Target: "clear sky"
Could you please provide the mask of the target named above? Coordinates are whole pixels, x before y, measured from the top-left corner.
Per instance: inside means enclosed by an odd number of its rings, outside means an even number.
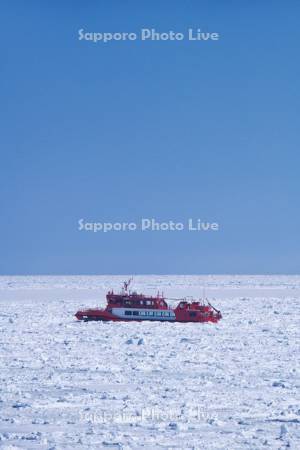
[[[186,273],[300,273],[300,217],[299,74],[300,6],[298,1],[162,1],[30,1],[2,0],[1,5],[0,78],[1,86],[0,149],[1,215],[0,230],[0,274],[85,274]],[[132,222],[151,217],[161,221],[172,220],[183,222],[190,218],[219,223],[219,232],[130,232],[92,233],[78,230],[78,220],[82,218],[87,222]],[[220,33],[219,42],[166,41],[93,43],[78,40],[78,29],[95,32],[139,32],[142,27],[166,31],[186,32],[189,27]]]

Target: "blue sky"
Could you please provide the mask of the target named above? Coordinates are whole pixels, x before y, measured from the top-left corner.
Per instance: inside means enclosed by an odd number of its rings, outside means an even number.
[[[14,274],[247,273],[299,273],[300,261],[299,228],[300,223],[299,140],[299,26],[300,6],[298,2],[179,1],[149,2],[127,1],[49,1],[6,1],[1,3],[1,134],[0,198],[1,206],[0,243],[1,247],[0,274]],[[78,231],[78,219],[95,222],[139,221],[142,217],[185,222],[189,218],[219,222],[219,232],[91,233]],[[92,43],[78,40],[78,29],[100,32],[138,32],[143,27],[184,32],[190,27],[221,34],[219,42],[130,42]]]

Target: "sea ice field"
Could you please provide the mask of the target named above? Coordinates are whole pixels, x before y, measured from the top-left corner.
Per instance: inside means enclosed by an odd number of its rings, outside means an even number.
[[[122,449],[205,449],[300,449],[300,338],[300,276],[134,276],[133,289],[146,294],[156,294],[157,290],[172,298],[189,296],[206,297],[222,312],[223,317],[219,324],[142,322],[78,322],[74,315],[79,308],[105,305],[105,293],[112,288],[117,292],[127,276],[0,276],[0,448],[5,450]]]

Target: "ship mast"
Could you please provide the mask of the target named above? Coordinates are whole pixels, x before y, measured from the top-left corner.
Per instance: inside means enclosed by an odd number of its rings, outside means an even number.
[[[128,281],[124,281],[123,285],[123,289],[126,294],[128,292],[128,288],[131,283],[133,279],[132,276]]]

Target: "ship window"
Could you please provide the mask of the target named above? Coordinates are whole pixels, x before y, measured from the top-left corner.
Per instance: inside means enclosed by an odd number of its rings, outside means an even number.
[[[191,312],[189,313],[190,317],[196,317],[196,312]]]
[[[139,311],[133,311],[132,314],[135,315],[139,315]]]
[[[151,305],[151,301],[149,300],[147,300],[146,303],[147,305]]]
[[[130,315],[133,313],[131,311],[125,310],[125,315]]]

